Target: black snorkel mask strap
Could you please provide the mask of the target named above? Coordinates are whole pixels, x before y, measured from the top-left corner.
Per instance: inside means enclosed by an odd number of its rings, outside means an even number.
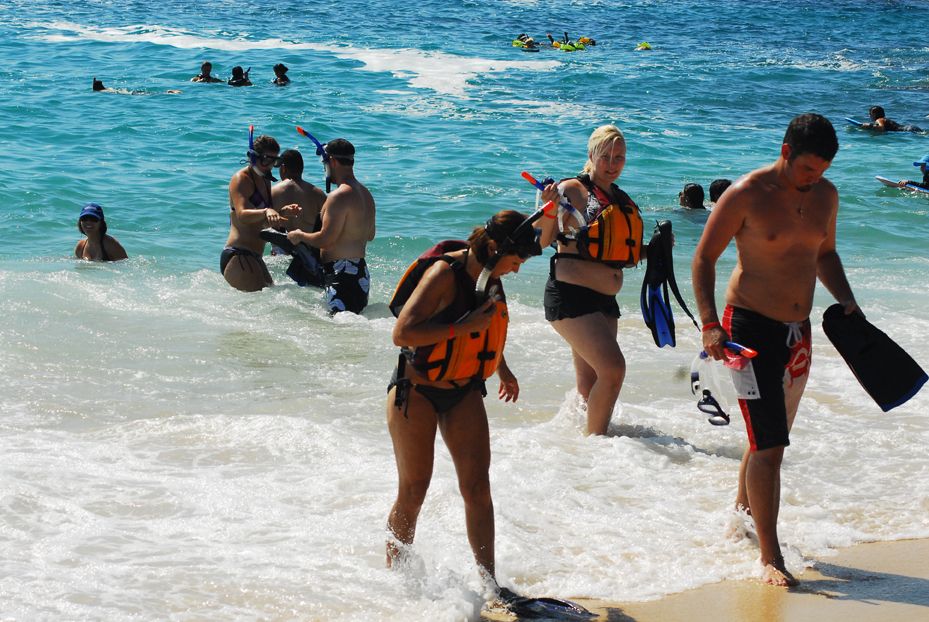
[[[542,249],[538,242],[538,235],[532,225],[544,214],[544,208],[540,208],[527,218],[502,241],[497,241],[497,250],[486,262],[476,282],[475,289],[475,295],[479,305],[484,303],[489,295],[487,288],[492,273],[496,266],[504,255],[512,253],[517,249],[526,249],[528,256],[534,256],[541,255]],[[484,226],[489,238],[494,239],[490,234],[490,230],[496,226],[491,217]],[[524,240],[528,235],[532,235],[532,241]]]
[[[296,126],[296,131],[313,142],[316,147],[316,155],[319,156],[324,167],[326,175],[326,193],[328,194],[331,190],[331,180],[329,163],[330,161],[330,156],[325,150],[324,145],[317,140],[314,136],[299,126]]]

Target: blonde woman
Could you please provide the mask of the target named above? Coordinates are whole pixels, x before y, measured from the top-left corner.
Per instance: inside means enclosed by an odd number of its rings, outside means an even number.
[[[546,318],[571,347],[576,376],[577,391],[587,404],[587,434],[606,434],[625,377],[626,363],[616,338],[620,313],[616,297],[623,284],[623,268],[635,266],[644,256],[642,241],[642,219],[636,203],[616,185],[626,163],[626,141],[621,131],[615,125],[604,125],[593,131],[588,142],[588,158],[581,174],[546,187],[541,199],[561,204],[561,208],[542,219],[541,243],[543,247],[557,239],[557,252],[552,258],[544,298]]]

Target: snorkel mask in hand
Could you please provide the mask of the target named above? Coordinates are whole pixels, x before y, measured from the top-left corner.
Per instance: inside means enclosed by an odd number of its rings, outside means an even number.
[[[697,409],[708,416],[708,420],[712,425],[721,426],[730,424],[730,417],[727,412],[728,406],[722,392],[717,367],[705,351],[701,351],[692,362],[690,374],[691,392],[698,397]]]
[[[705,351],[701,350],[692,363],[690,376],[692,393],[699,398],[697,405],[698,410],[703,413],[709,415],[708,420],[711,424],[719,426],[730,424],[730,417],[727,413],[728,405],[722,391],[718,367]],[[732,341],[726,341],[724,345],[726,349],[727,358],[726,367],[740,369],[759,353],[755,350]]]

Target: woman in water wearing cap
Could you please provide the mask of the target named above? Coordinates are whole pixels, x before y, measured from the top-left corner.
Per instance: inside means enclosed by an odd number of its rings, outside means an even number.
[[[519,212],[507,210],[496,213],[485,225],[474,228],[466,243],[444,242],[423,256],[431,259],[418,261],[402,280],[390,304],[397,317],[392,341],[403,349],[388,389],[387,421],[394,448],[399,479],[398,494],[388,518],[387,560],[389,567],[402,556],[403,547],[412,545],[418,517],[431,479],[434,459],[436,431],[440,431],[456,468],[460,490],[464,499],[467,536],[480,571],[487,579],[495,579],[494,518],[489,480],[490,450],[487,415],[482,398],[486,395],[485,380],[495,372],[500,381],[498,396],[508,402],[517,400],[520,386],[503,357],[508,315],[499,277],[516,272],[527,258],[541,253],[530,222]],[[488,266],[490,296],[485,299],[474,289]],[[446,353],[454,359],[442,367],[434,363]]]
[[[920,181],[912,180],[902,180],[898,182],[898,187],[903,188],[910,184],[922,187],[922,188],[929,189],[929,153],[917,161],[912,163],[913,165],[919,167],[923,175],[922,179]]]
[[[79,231],[87,237],[78,241],[74,251],[77,258],[88,260],[111,261],[126,259],[127,253],[119,242],[114,238],[106,233],[107,227],[102,207],[95,203],[88,203],[83,208],[79,216],[78,227]]]

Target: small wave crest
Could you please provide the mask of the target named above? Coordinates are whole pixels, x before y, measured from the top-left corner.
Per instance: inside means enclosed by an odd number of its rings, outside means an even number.
[[[210,49],[231,52],[262,50],[309,50],[330,53],[338,58],[359,61],[365,71],[389,73],[396,78],[406,80],[410,87],[432,90],[439,94],[464,97],[470,85],[482,75],[518,70],[547,71],[559,65],[558,61],[514,61],[462,56],[444,52],[428,51],[411,48],[361,48],[348,45],[311,42],[290,41],[279,38],[253,39],[238,37],[207,36],[166,26],[141,24],[113,27],[97,27],[62,21],[44,24],[34,22],[28,26],[48,31],[37,38],[52,43],[64,43],[90,40],[115,43],[147,43],[185,49]]]

